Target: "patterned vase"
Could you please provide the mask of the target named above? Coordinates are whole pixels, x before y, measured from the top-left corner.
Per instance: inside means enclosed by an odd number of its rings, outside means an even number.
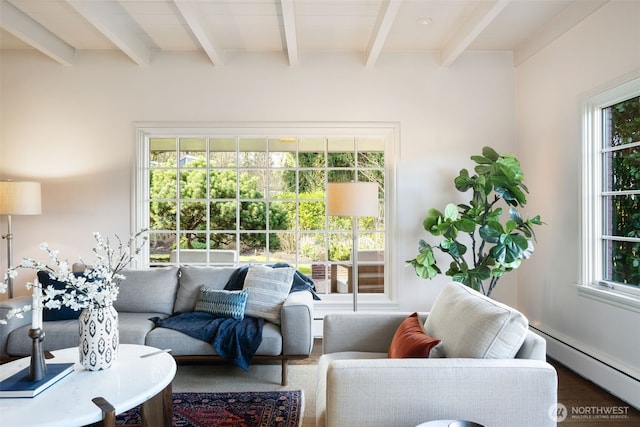
[[[118,314],[116,310],[111,306],[87,308],[82,311],[79,318],[79,357],[80,363],[85,369],[93,371],[102,370],[109,368],[117,357],[119,343]]]

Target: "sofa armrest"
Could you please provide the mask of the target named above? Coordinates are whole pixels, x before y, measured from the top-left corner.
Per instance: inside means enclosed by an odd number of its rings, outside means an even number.
[[[281,311],[281,329],[283,345],[283,355],[310,355],[313,344],[312,324],[313,320],[313,297],[311,293],[306,291],[291,292],[283,304]]]
[[[6,347],[9,334],[13,331],[21,327],[31,323],[31,312],[19,317],[14,316],[9,319],[6,318],[9,313],[13,310],[19,309],[25,306],[32,304],[32,298],[29,296],[20,296],[0,301],[0,319],[6,319],[7,320],[7,324],[0,325],[0,357],[7,357],[9,356],[6,351]]]
[[[387,353],[394,334],[401,322],[407,318],[411,313],[377,313],[373,314],[359,313],[338,313],[325,316],[323,327],[323,353],[330,353],[350,351]],[[422,315],[419,320],[422,324],[426,319],[426,315]]]
[[[554,368],[546,362],[536,360],[502,359],[381,359],[347,360],[331,360],[326,369],[326,382],[324,390],[320,382],[318,389],[320,405],[317,409],[318,426],[344,427],[377,427],[414,426],[426,421],[441,419],[463,419],[475,421],[483,425],[495,427],[529,426],[533,427],[556,426],[555,420],[548,415],[557,401],[557,376]]]

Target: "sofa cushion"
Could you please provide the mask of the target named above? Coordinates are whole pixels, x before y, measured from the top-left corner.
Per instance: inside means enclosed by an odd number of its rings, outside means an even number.
[[[210,289],[223,289],[234,271],[234,267],[188,266],[182,266],[180,269],[180,275],[179,286],[173,310],[176,313],[191,312],[195,310],[196,303],[200,295],[200,290],[203,285]]]
[[[240,291],[233,291],[210,289],[202,285],[199,298],[195,307],[195,311],[203,311],[221,317],[229,317],[235,319],[242,320],[244,316],[245,307],[249,290],[245,289]]]
[[[413,313],[402,322],[396,331],[392,339],[388,352],[388,357],[393,358],[428,357],[432,348],[439,344],[441,340],[430,336],[425,333],[417,313]]]
[[[522,344],[528,331],[528,321],[524,315],[512,308],[489,298],[474,290],[459,283],[451,282],[445,286],[436,299],[425,323],[425,330],[428,335],[435,336],[442,340],[442,344],[435,348],[431,355],[433,357],[473,358],[513,358]]]
[[[264,319],[278,325],[280,324],[281,308],[289,293],[292,285],[295,269],[290,267],[286,268],[273,268],[260,265],[251,265],[245,278],[244,285],[244,289],[250,289],[245,310],[245,315]]]
[[[148,312],[170,314],[172,313],[178,287],[178,267],[156,267],[158,268],[136,269],[126,269],[121,272],[126,278],[120,282],[118,297],[114,304],[114,308],[119,312]]]

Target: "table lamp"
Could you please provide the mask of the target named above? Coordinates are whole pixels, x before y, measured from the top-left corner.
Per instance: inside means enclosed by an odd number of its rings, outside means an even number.
[[[352,217],[353,224],[352,229],[352,276],[353,300],[353,309],[357,312],[358,274],[357,225],[357,217],[368,216],[378,216],[378,184],[374,182],[344,182],[340,183],[328,183],[327,190],[327,215]]]
[[[8,181],[0,181],[0,215],[6,215],[8,231],[2,238],[7,240],[7,251],[8,267],[10,270],[13,266],[12,239],[13,241],[12,226],[12,215],[34,215],[41,214],[41,190],[40,183],[24,181]],[[13,280],[10,276],[7,281],[9,298],[13,298]]]

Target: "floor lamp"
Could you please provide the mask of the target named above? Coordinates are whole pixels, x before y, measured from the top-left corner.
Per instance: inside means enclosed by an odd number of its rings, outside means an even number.
[[[13,241],[12,226],[12,215],[35,215],[41,213],[41,190],[40,183],[23,181],[0,181],[0,215],[7,215],[7,234],[1,237],[7,240],[7,251],[8,267],[10,270],[13,266],[12,239]],[[13,298],[13,280],[10,276],[7,281],[9,298]]]
[[[328,183],[327,192],[327,215],[352,217],[353,224],[352,231],[352,276],[353,300],[353,309],[357,312],[358,274],[357,224],[357,217],[368,216],[378,216],[378,184],[371,182],[346,182],[342,183]]]

